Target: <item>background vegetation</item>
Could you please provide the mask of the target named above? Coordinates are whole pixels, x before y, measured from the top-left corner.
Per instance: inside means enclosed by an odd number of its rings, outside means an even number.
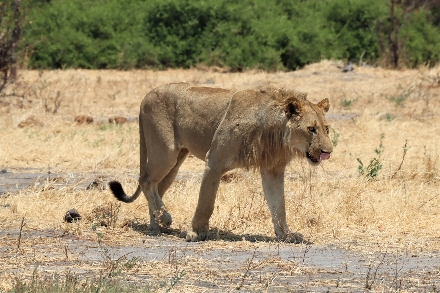
[[[21,4],[20,0],[10,0],[8,1],[0,2],[0,94],[5,87],[8,81],[16,79],[17,69],[17,55],[16,48],[21,36],[21,29],[24,19],[23,13],[21,11]]]
[[[94,0],[25,0],[28,20],[23,28],[22,50],[26,66],[36,69],[67,68],[119,69],[142,68],[187,68],[201,64],[226,67],[238,71],[247,68],[261,68],[267,70],[293,70],[325,58],[359,60],[384,65],[413,67],[422,64],[435,65],[440,59],[440,1],[436,0],[325,0],[245,0],[241,1],[223,0],[152,0],[148,1]],[[5,0],[6,4],[18,0]]]

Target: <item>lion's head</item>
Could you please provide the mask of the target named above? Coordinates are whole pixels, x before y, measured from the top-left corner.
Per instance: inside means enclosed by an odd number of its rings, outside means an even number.
[[[306,98],[307,94],[294,91],[282,90],[281,94],[285,97],[284,104],[284,109],[286,116],[289,120],[286,126],[288,129],[285,139],[285,143],[292,151],[297,150],[306,156],[310,164],[317,165],[322,161],[330,158],[330,155],[333,150],[333,145],[329,137],[329,126],[325,117],[325,112],[328,112],[330,106],[327,98],[316,104],[309,102]]]
[[[326,121],[325,114],[329,109],[329,102],[327,98],[316,104],[307,101],[307,94],[295,90],[279,89],[269,87],[254,91],[245,92],[237,99],[235,108],[229,111],[234,113],[246,107],[249,100],[253,101],[255,106],[252,111],[240,112],[240,115],[231,115],[230,127],[235,130],[239,124],[242,130],[237,137],[240,141],[240,153],[238,157],[244,167],[269,169],[276,165],[288,163],[296,154],[301,153],[306,157],[311,165],[317,165],[322,161],[330,158],[330,154],[333,150],[333,146],[328,134],[329,127]],[[245,114],[248,114],[250,123],[246,124]],[[251,99],[245,99],[248,95]]]

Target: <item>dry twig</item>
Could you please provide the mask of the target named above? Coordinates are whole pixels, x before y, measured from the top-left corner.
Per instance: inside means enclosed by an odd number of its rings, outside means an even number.
[[[252,267],[253,261],[255,257],[256,251],[254,251],[251,258],[248,260],[248,264],[242,277],[240,283],[236,288],[236,290],[240,290],[243,287],[245,280],[249,273]]]
[[[25,218],[26,217],[23,217],[21,222],[19,230],[19,234],[17,242],[17,249],[19,249],[21,244],[22,233],[23,227],[27,224],[24,222]]]
[[[395,178],[397,173],[401,170],[406,154],[408,149],[407,144],[408,141],[406,139],[405,144],[403,148],[404,152],[403,150],[403,156],[401,162],[399,166],[392,176],[390,177],[393,179]]]

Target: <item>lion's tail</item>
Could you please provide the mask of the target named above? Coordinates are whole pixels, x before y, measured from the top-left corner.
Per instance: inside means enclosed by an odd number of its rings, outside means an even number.
[[[110,183],[109,181],[109,186],[112,192],[117,199],[126,203],[130,203],[136,200],[140,194],[141,192],[141,188],[139,184],[137,188],[137,189],[133,195],[132,196],[128,196],[124,191],[122,186],[119,182],[115,181],[111,181]]]

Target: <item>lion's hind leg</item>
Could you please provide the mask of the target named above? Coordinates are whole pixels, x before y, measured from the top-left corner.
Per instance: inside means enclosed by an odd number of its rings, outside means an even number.
[[[180,167],[185,160],[189,152],[188,149],[184,148],[182,149],[181,149],[177,157],[177,161],[175,165],[169,172],[160,182],[158,186],[158,191],[161,198],[162,198],[164,194],[175,180],[177,174]]]
[[[159,231],[161,227],[168,228],[172,223],[172,218],[170,213],[166,209],[162,199],[165,193],[174,181],[180,167],[186,158],[188,151],[187,149],[182,149],[177,156],[177,162],[159,182],[156,180],[152,181],[148,178],[161,178],[154,176],[153,171],[149,171],[146,169],[144,177],[140,178],[141,186],[147,199],[149,204],[150,224],[150,228],[155,231]]]
[[[162,199],[163,194],[171,184],[181,164],[186,156],[186,151],[172,150],[165,148],[160,148],[156,146],[155,151],[149,150],[147,163],[144,171],[139,179],[139,182],[143,192],[148,201],[150,217],[150,226],[152,230],[158,231],[162,228],[168,228],[172,222],[172,218],[169,212],[168,212]]]

